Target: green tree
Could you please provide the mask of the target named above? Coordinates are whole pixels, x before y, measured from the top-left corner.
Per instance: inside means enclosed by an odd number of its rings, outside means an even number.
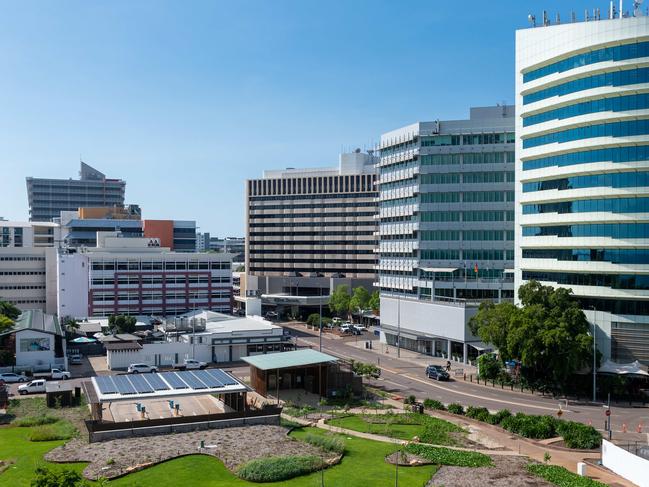
[[[79,323],[76,319],[71,316],[67,315],[67,316],[62,317],[61,322],[64,327],[68,332],[73,333],[77,331],[79,329],[80,325]]]
[[[317,313],[311,313],[307,318],[307,325],[312,327],[315,328],[319,328],[320,324],[320,315]]]
[[[502,362],[492,353],[487,353],[479,356],[477,360],[478,364],[479,372],[479,377],[484,380],[485,379],[497,379],[502,369]]]
[[[21,312],[15,305],[6,301],[0,301],[0,315],[4,315],[8,317],[12,320],[16,320],[20,316]]]
[[[70,469],[58,469],[56,470],[45,467],[37,467],[35,470],[35,476],[31,482],[31,487],[85,487],[89,485],[81,476],[78,472]]]
[[[12,328],[14,324],[14,321],[7,316],[5,315],[0,314],[0,333],[1,333],[8,330]]]
[[[131,316],[119,315],[110,316],[108,321],[109,327],[112,332],[121,333],[133,333],[136,328],[135,326],[137,321],[135,317]]]
[[[370,296],[369,292],[362,286],[359,286],[353,289],[353,294],[350,299],[349,306],[350,312],[361,312],[368,307]]]
[[[375,290],[371,295],[368,301],[368,307],[377,313],[380,309],[380,294],[378,290]]]
[[[569,289],[544,286],[534,280],[518,288],[521,308],[508,303],[481,305],[477,313],[470,321],[471,330],[485,342],[491,343],[497,347],[502,359],[516,359],[521,361],[523,376],[529,381],[562,387],[570,376],[580,369],[592,363],[592,338],[589,334],[589,325],[582,310]]]
[[[347,285],[342,284],[337,286],[333,292],[330,297],[329,306],[332,313],[338,316],[343,316],[347,314],[349,310],[350,298]]]

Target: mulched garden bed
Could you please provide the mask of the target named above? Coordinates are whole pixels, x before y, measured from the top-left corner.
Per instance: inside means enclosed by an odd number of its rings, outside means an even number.
[[[45,455],[47,461],[62,463],[75,462],[89,462],[82,475],[92,480],[102,477],[111,479],[181,456],[200,453],[215,456],[224,463],[227,468],[233,471],[240,465],[257,458],[282,455],[322,455],[322,451],[314,446],[287,436],[285,428],[271,425],[253,425],[255,426],[237,427],[175,434],[112,440],[90,444],[76,438],[66,444],[56,448]],[[325,461],[333,463],[340,458],[335,453],[324,453]],[[206,447],[199,451],[201,439]]]

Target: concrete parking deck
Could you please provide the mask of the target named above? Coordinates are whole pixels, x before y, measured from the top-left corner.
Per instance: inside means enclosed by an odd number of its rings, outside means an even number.
[[[168,399],[148,399],[130,402],[123,401],[104,404],[102,414],[104,421],[113,422],[124,422],[137,421],[143,419],[157,419],[174,417],[175,413],[170,407]],[[177,398],[171,398],[175,404],[180,404],[179,416],[193,416],[209,414],[218,414],[226,412],[232,412],[233,409],[225,405],[215,397],[210,395],[205,395],[201,396],[188,396]],[[137,410],[137,403],[145,407],[145,416],[143,417],[141,412]]]

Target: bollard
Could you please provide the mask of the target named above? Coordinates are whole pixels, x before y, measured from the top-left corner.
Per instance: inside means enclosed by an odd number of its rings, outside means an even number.
[[[511,386],[511,391],[513,392],[514,385],[513,382],[509,385]]]
[[[637,427],[637,433],[642,433],[643,426],[642,423],[639,423]]]
[[[472,379],[473,377],[471,373],[470,378],[470,382],[472,382]]]
[[[623,423],[622,428],[622,432],[625,433],[627,432],[627,427],[626,423]]]

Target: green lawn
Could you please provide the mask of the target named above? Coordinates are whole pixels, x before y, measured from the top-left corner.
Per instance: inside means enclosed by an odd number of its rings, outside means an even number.
[[[112,486],[154,486],[159,487],[185,485],[218,487],[262,485],[240,480],[226,469],[219,460],[199,454],[180,458],[158,465],[110,482]],[[394,486],[395,467],[385,462],[383,458],[396,450],[397,446],[353,437],[345,437],[346,453],[339,465],[326,469],[324,473],[325,485],[338,485],[366,487],[371,479],[371,486]],[[27,437],[31,428],[4,427],[0,429],[0,459],[15,459],[16,463],[0,475],[0,487],[18,487],[29,486],[35,468],[39,465],[46,464],[42,457],[49,450],[63,443],[62,441],[46,442],[29,442]],[[410,486],[423,486],[436,471],[436,466],[423,466],[421,467],[400,467],[399,472],[400,484]],[[320,485],[320,472],[287,481],[263,485],[279,485],[293,487],[315,487]],[[294,431],[292,435],[297,438],[305,436],[308,432],[314,434],[326,434],[323,430],[311,429]],[[81,472],[86,464],[74,464],[64,465],[48,464],[54,468],[70,468]]]
[[[410,413],[400,414],[365,415],[354,414],[343,416],[326,421],[331,425],[355,431],[380,435],[407,440],[411,440],[414,436],[418,436],[422,442],[440,445],[458,445],[460,442],[456,436],[451,435],[451,433],[462,433],[463,429],[447,421],[425,415]]]

